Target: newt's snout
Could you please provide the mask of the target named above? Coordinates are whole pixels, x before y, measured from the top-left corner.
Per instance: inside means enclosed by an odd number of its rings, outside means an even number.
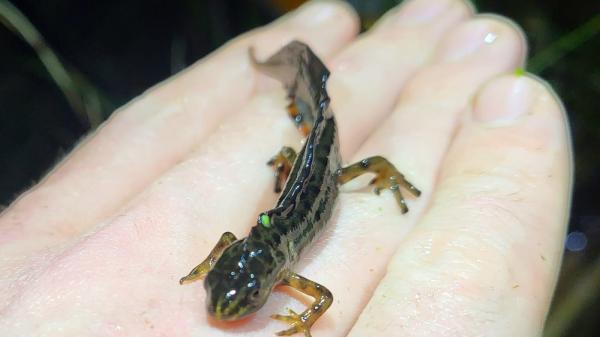
[[[207,303],[207,310],[210,315],[218,320],[231,321],[245,317],[245,307],[240,303],[242,299],[234,288],[227,291],[212,291],[208,288],[207,293],[208,300]]]

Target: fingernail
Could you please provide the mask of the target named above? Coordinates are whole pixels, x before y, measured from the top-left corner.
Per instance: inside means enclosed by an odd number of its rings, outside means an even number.
[[[534,92],[531,79],[526,76],[505,76],[492,81],[485,86],[476,97],[473,106],[472,116],[474,121],[485,124],[492,127],[499,126],[508,125],[517,120],[522,116],[528,114],[531,109],[534,97]]]
[[[431,22],[436,18],[443,14],[450,5],[453,0],[437,0],[433,1],[429,0],[413,0],[405,3],[400,7],[395,20],[399,26],[414,26]]]
[[[443,62],[454,62],[474,56],[493,54],[496,48],[494,48],[504,37],[503,27],[497,22],[487,19],[476,19],[461,25],[449,36],[444,40],[436,53],[436,60]]]
[[[318,26],[330,21],[343,10],[340,5],[334,2],[326,1],[312,1],[302,6],[293,12],[289,22],[295,25],[309,26]]]

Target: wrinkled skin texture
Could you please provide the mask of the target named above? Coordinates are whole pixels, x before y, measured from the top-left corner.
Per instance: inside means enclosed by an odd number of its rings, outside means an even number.
[[[328,287],[336,297],[331,309],[312,327],[313,336],[540,336],[557,277],[570,199],[571,177],[570,142],[561,102],[540,79],[512,75],[527,57],[525,39],[516,27],[500,17],[475,15],[469,6],[458,0],[412,0],[384,16],[370,32],[357,38],[357,19],[348,7],[334,2],[311,3],[267,26],[241,36],[182,73],[163,82],[115,113],[101,128],[90,135],[38,184],[18,198],[0,217],[0,336],[268,336],[286,326],[267,317],[288,307],[300,312],[307,301],[294,293],[275,291],[252,319],[228,326],[207,320],[202,282],[180,286],[177,280],[207,255],[224,230],[244,237],[260,212],[274,204],[273,177],[265,162],[283,145],[299,144],[300,136],[286,116],[284,94],[278,83],[256,73],[250,66],[246,50],[255,45],[257,57],[264,58],[294,38],[306,41],[333,71],[328,87],[339,126],[342,156],[347,163],[378,153],[391,160],[424,194],[408,201],[411,212],[402,216],[389,192],[378,196],[359,188],[365,180],[344,187],[328,229],[294,270]]]

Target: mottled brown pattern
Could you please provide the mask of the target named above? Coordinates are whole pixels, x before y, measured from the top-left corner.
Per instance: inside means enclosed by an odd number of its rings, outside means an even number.
[[[207,291],[207,309],[211,315],[220,320],[235,320],[254,312],[263,306],[274,287],[278,285],[289,286],[315,299],[309,308],[300,314],[290,311],[288,315],[272,315],[273,318],[291,324],[289,329],[279,332],[280,336],[301,333],[310,337],[310,328],[332,304],[333,296],[327,288],[292,272],[292,268],[305,248],[312,243],[330,219],[338,194],[339,185],[365,173],[376,173],[372,183],[376,185],[375,193],[386,187],[393,192],[403,212],[408,211],[398,187],[403,186],[416,196],[421,193],[405,179],[392,164],[382,157],[372,157],[345,168],[341,168],[337,128],[326,89],[329,72],[307,45],[294,40],[264,62],[258,62],[250,50],[250,55],[257,69],[281,81],[287,90],[290,101],[288,112],[297,127],[307,138],[302,150],[296,155],[292,148],[285,147],[267,163],[276,170],[276,190],[280,189],[284,180],[283,191],[275,207],[260,214],[256,224],[246,238],[233,242],[221,240],[207,259],[181,281],[195,280],[206,274],[205,287]],[[207,264],[213,269],[205,273]],[[197,272],[198,268],[202,269],[202,275]],[[216,263],[208,263],[217,258]]]

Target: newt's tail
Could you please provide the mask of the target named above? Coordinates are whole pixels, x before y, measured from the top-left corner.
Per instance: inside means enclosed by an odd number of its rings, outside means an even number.
[[[329,108],[329,97],[326,90],[326,82],[330,73],[322,62],[307,45],[299,41],[292,41],[286,45],[264,62],[257,61],[252,48],[248,52],[255,67],[265,74],[282,82],[291,101],[288,107],[289,114],[300,131],[306,135],[310,132],[315,121],[321,115],[328,117],[333,114]]]

